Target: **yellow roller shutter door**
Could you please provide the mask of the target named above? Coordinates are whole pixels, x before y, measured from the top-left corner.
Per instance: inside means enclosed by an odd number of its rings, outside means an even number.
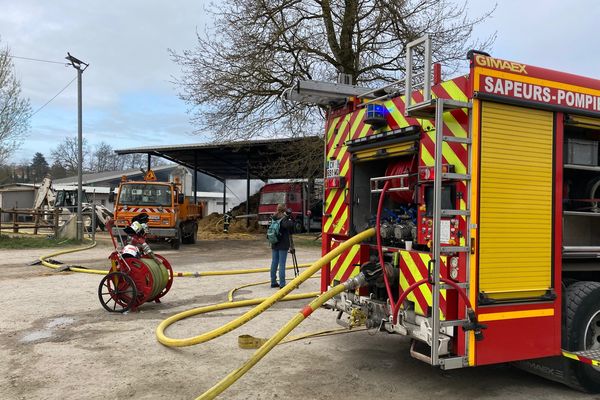
[[[552,202],[553,116],[551,112],[486,102],[482,106],[481,129],[480,211],[479,274],[479,290],[492,299],[514,299],[540,296],[551,287],[552,271]]]

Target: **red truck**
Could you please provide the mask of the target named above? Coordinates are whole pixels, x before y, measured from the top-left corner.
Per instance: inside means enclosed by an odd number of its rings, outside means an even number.
[[[260,225],[267,226],[271,216],[276,212],[277,204],[285,204],[287,209],[291,210],[291,217],[295,222],[294,226],[295,232],[309,231],[311,228],[316,229],[321,229],[322,207],[322,201],[316,196],[311,196],[309,191],[307,182],[286,182],[284,183],[273,183],[267,184],[261,188],[258,209],[258,221]]]

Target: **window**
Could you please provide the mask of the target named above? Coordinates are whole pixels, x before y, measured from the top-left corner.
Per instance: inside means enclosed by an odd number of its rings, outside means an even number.
[[[123,205],[137,205],[168,206],[172,206],[172,198],[171,187],[166,185],[146,184],[126,184],[121,187],[118,202]]]
[[[282,203],[285,204],[286,200],[286,193],[284,192],[267,192],[261,194],[260,203],[261,204],[278,204]]]

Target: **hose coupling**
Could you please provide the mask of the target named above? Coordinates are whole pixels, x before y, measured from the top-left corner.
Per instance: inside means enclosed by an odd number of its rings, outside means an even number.
[[[344,282],[344,285],[347,290],[353,290],[360,287],[367,285],[367,281],[363,271],[356,276],[355,277]]]

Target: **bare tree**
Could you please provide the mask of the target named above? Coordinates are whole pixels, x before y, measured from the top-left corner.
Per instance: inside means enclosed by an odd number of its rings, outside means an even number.
[[[257,137],[317,135],[322,131],[322,115],[320,110],[303,106],[285,107],[277,100],[283,91],[299,79],[334,81],[338,72],[349,74],[354,84],[375,86],[401,78],[404,70],[404,48],[407,43],[427,33],[432,36],[434,60],[443,64],[447,71],[456,71],[458,59],[464,59],[467,50],[473,48],[485,49],[493,42],[493,36],[481,42],[471,39],[474,26],[486,19],[493,10],[474,18],[467,17],[466,6],[443,0],[262,0],[243,2],[224,0],[206,11],[214,15],[215,23],[211,30],[197,34],[196,48],[178,53],[171,51],[172,57],[183,69],[183,77],[177,82],[181,87],[180,97],[194,107],[193,121],[199,133],[210,133],[218,140],[245,139]]]
[[[51,151],[51,156],[55,163],[59,163],[67,172],[69,174],[73,174],[77,173],[78,167],[78,154],[77,137],[65,137],[63,141],[56,148]],[[91,166],[90,157],[89,158],[90,152],[89,147],[85,138],[84,138],[82,143],[83,151],[83,157],[82,161],[83,172],[89,171]]]
[[[3,164],[12,153],[15,150],[20,146],[29,126],[29,118],[31,114],[31,107],[28,99],[22,97],[20,81],[16,78],[14,67],[8,47],[0,49],[0,164]]]
[[[120,168],[116,164],[117,157],[113,150],[112,146],[105,142],[102,142],[96,146],[91,158],[91,171],[96,172],[112,171]]]

